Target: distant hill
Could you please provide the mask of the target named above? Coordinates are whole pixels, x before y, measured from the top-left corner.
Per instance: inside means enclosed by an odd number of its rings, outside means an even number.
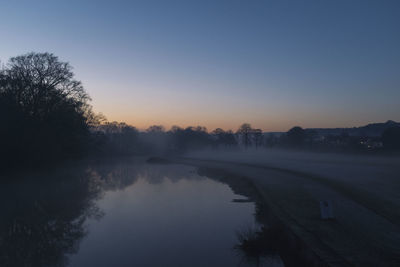
[[[336,135],[347,134],[351,136],[365,136],[376,137],[381,136],[384,131],[388,128],[396,126],[400,127],[400,123],[390,120],[386,121],[388,122],[382,123],[373,123],[363,126],[359,127],[347,128],[309,128],[305,130],[314,130],[320,135]]]

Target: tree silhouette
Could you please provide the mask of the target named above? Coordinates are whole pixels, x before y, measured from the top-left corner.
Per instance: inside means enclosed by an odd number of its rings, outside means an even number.
[[[172,127],[169,133],[169,138],[171,145],[171,150],[174,152],[183,152],[191,149],[194,150],[198,149],[205,148],[212,145],[212,138],[208,133],[206,128],[202,126],[192,127],[188,127],[184,129],[177,126],[172,126]]]
[[[107,122],[96,127],[96,132],[101,135],[103,139],[102,141],[103,153],[112,154],[110,155],[120,154],[125,155],[132,154],[138,152],[138,139],[139,131],[134,127],[122,122],[115,122]]]
[[[165,130],[164,126],[160,125],[153,125],[149,127],[146,130],[146,132],[151,133],[160,133],[165,132]]]
[[[263,134],[261,129],[255,129],[252,131],[254,142],[256,149],[262,145],[263,139]]]
[[[300,146],[304,144],[306,138],[306,134],[304,129],[298,126],[296,126],[292,128],[286,134],[289,145],[294,146]]]
[[[237,133],[240,137],[246,149],[248,148],[248,147],[251,143],[251,138],[253,129],[249,123],[245,123],[241,125],[237,131]]]
[[[68,63],[59,61],[57,57],[49,53],[30,53],[25,55],[11,58],[6,66],[0,70],[0,123],[1,127],[0,138],[1,151],[0,158],[9,163],[19,163],[27,158],[31,162],[43,159],[53,159],[82,153],[88,141],[89,135],[89,127],[97,122],[98,117],[94,115],[89,104],[90,99],[80,82],[74,79],[72,68]]]
[[[68,255],[76,253],[79,247],[79,243],[86,234],[84,222],[88,217],[99,218],[101,213],[96,205],[95,201],[101,194],[101,189],[96,180],[91,177],[86,171],[86,166],[74,163],[73,168],[65,168],[43,173],[31,174],[33,179],[17,179],[1,185],[0,194],[0,206],[2,213],[0,220],[0,266],[61,266],[68,266]]]
[[[222,130],[224,129],[218,128],[211,133],[215,138],[216,146],[223,145],[221,146],[228,147],[232,147],[237,146],[237,142],[233,133],[231,130],[226,131]]]

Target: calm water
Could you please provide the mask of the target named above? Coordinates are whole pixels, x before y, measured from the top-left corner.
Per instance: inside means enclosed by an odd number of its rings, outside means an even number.
[[[198,175],[195,168],[181,165],[149,165],[140,160],[72,164],[56,170],[17,177],[8,182],[4,182],[1,188],[1,206],[3,215],[0,219],[0,266],[190,266],[251,266],[255,264],[234,247],[238,242],[236,232],[257,224],[254,217],[255,209],[254,203],[236,203],[231,200],[245,198],[233,193],[229,186],[207,177]],[[262,259],[262,266],[282,266],[278,255]]]

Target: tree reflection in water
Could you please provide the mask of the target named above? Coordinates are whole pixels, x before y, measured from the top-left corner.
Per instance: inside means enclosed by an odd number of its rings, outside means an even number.
[[[0,191],[0,205],[2,214],[0,220],[0,266],[67,266],[67,259],[66,254],[74,253],[78,250],[79,242],[85,235],[84,221],[88,217],[100,217],[101,213],[94,204],[94,200],[98,198],[101,192],[100,187],[94,184],[84,164],[72,167],[66,167],[44,173],[29,174],[22,177],[8,177],[7,181],[3,180]]]
[[[173,183],[189,176],[186,168],[182,168],[181,173],[175,168],[161,167],[154,168],[147,165],[119,159],[114,161],[110,160],[90,163],[86,162],[76,163],[50,170],[33,173],[25,173],[2,178],[0,189],[0,206],[1,210],[0,223],[0,266],[68,266],[68,256],[78,252],[80,242],[87,233],[84,222],[88,218],[101,218],[103,214],[96,205],[96,201],[102,197],[105,191],[110,191],[120,190],[134,183],[143,176],[151,183],[156,184],[162,182],[167,176]]]
[[[133,183],[137,176],[134,168],[127,164],[118,165],[114,164],[103,165],[95,164],[79,163],[72,166],[64,166],[51,171],[21,174],[3,178],[0,190],[0,206],[1,210],[0,225],[0,266],[68,266],[68,255],[78,252],[80,242],[87,233],[84,223],[87,218],[99,218],[103,215],[94,202],[103,195],[104,190],[121,189]]]

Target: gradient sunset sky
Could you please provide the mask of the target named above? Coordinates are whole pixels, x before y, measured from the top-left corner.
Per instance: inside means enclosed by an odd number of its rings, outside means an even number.
[[[92,98],[95,111],[101,112],[110,120],[124,121],[142,129],[154,124],[188,126],[204,125],[210,130],[217,127],[235,129],[244,121],[266,131],[285,131],[296,124],[305,127],[348,127],[389,120],[400,121],[400,1],[369,0],[263,1],[202,1],[16,1],[0,1],[0,59],[4,64],[10,57],[31,52],[51,52],[73,65],[77,80],[81,80]]]

